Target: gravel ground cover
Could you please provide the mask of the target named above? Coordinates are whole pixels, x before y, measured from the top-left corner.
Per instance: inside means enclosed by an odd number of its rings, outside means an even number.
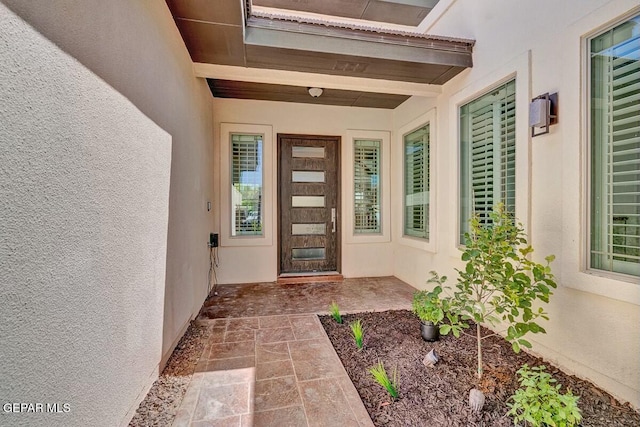
[[[161,427],[170,426],[179,408],[207,339],[210,331],[205,322],[193,321],[176,347],[162,373],[153,385],[145,398],[141,403],[129,425],[131,427]]]
[[[544,364],[565,392],[567,387],[580,397],[578,403],[583,415],[582,427],[640,426],[640,414],[589,382],[564,373],[543,360],[526,353],[514,354],[509,343],[500,337],[489,338],[483,343],[484,373],[482,382],[475,377],[476,362],[476,340],[469,337],[446,336],[433,343],[426,342],[420,337],[419,319],[408,310],[373,312],[343,315],[344,323],[339,325],[329,316],[318,316],[376,426],[465,426],[502,427],[513,426],[513,420],[506,416],[508,399],[518,387],[516,371],[526,362],[530,367]],[[376,365],[383,362],[390,376],[395,368],[399,378],[400,399],[392,400],[384,389],[374,381],[367,369]],[[486,401],[483,410],[479,415],[468,407],[469,390],[477,387],[485,393]],[[364,328],[364,348],[359,351],[354,342],[348,323],[360,318]],[[425,354],[434,348],[441,359],[434,367],[426,368],[422,363]],[[468,331],[476,333],[473,324]]]

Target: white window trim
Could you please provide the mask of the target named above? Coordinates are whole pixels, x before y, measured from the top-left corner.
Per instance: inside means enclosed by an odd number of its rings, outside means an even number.
[[[590,111],[591,103],[591,66],[590,41],[600,35],[612,29],[627,20],[637,15],[640,11],[638,9],[607,23],[596,30],[582,37],[581,44],[584,72],[582,73],[583,83],[583,98],[584,100],[582,108],[584,116],[584,127],[583,131],[584,139],[584,162],[583,166],[584,174],[585,205],[583,209],[584,241],[582,260],[582,269],[585,273],[606,278],[627,282],[638,285],[638,276],[599,269],[591,267],[591,201],[591,172],[591,115]]]
[[[386,131],[358,130],[346,130],[346,144],[342,144],[343,172],[343,192],[342,206],[344,207],[343,217],[344,231],[343,240],[348,244],[371,243],[381,243],[390,242],[391,238],[390,225],[391,207],[390,196],[390,132]],[[354,176],[354,141],[360,139],[381,140],[381,158],[380,171],[381,195],[380,199],[381,205],[381,232],[368,234],[354,234],[354,188],[353,184]]]
[[[515,179],[516,187],[516,210],[515,215],[519,222],[523,224],[525,233],[530,236],[530,205],[531,192],[530,131],[528,125],[528,108],[531,97],[530,82],[530,72],[531,52],[527,51],[488,75],[475,81],[452,96],[449,109],[449,121],[451,140],[455,147],[455,156],[450,161],[450,183],[455,189],[455,218],[452,222],[452,228],[449,232],[449,248],[450,255],[457,258],[463,245],[459,244],[460,226],[460,157],[461,153],[460,146],[459,111],[462,106],[474,100],[514,79],[516,87],[516,149],[516,174]]]
[[[221,159],[220,164],[221,202],[221,246],[237,247],[256,246],[271,246],[273,242],[273,233],[274,229],[273,222],[273,193],[274,161],[273,130],[271,126],[263,125],[226,123],[220,123],[220,141]],[[231,185],[231,140],[230,135],[235,134],[263,134],[263,234],[259,236],[232,236],[231,223],[231,206],[232,202]]]
[[[570,166],[563,171],[562,224],[562,243],[561,262],[556,261],[560,270],[556,275],[562,278],[561,286],[590,294],[640,306],[640,288],[637,284],[637,278],[631,282],[628,277],[594,270],[587,271],[589,243],[586,236],[590,231],[587,217],[590,211],[587,195],[590,194],[588,168],[590,160],[587,138],[590,132],[587,93],[588,84],[587,73],[589,66],[588,39],[614,25],[639,13],[640,7],[629,8],[629,4],[613,2],[600,9],[598,13],[590,13],[566,27],[559,42],[564,56],[572,59],[569,66],[563,66],[559,79],[563,82],[573,82],[564,89],[565,121],[579,123],[581,126],[567,127],[563,130],[563,148],[564,164]],[[579,219],[577,222],[573,206],[579,206]],[[577,178],[575,173],[576,167],[579,172]],[[572,104],[575,108],[567,108]]]
[[[436,119],[436,109],[434,108],[399,128],[397,137],[396,152],[398,156],[399,174],[398,184],[396,190],[400,196],[401,201],[395,209],[396,217],[394,232],[398,237],[399,244],[430,252],[436,252],[437,245],[436,244],[436,210],[437,172],[436,168],[437,151],[436,130],[437,126]],[[429,187],[429,239],[423,239],[404,235],[404,136],[426,125],[429,124],[429,174],[430,178]]]

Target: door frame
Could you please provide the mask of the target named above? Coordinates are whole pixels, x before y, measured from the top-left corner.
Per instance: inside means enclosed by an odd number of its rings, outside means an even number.
[[[336,181],[337,185],[336,198],[336,259],[337,273],[341,273],[342,269],[342,198],[341,187],[342,176],[341,159],[342,137],[334,135],[317,135],[303,134],[277,133],[277,160],[276,164],[277,190],[276,210],[277,216],[277,275],[281,276],[281,238],[282,222],[280,213],[281,207],[281,184],[280,180],[281,154],[281,140],[284,138],[293,138],[313,140],[316,139],[321,139],[325,140],[330,139],[336,144],[336,160],[337,164],[336,173]],[[304,272],[299,276],[305,276]]]

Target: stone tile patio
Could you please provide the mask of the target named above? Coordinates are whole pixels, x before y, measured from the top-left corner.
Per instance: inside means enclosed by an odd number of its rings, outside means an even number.
[[[174,423],[173,427],[230,426],[238,427],[261,426],[295,427],[348,426],[373,426],[356,390],[345,371],[316,315],[320,313],[326,314],[330,303],[336,300],[343,312],[409,309],[414,288],[393,277],[365,279],[346,279],[342,282],[293,284],[286,285],[270,283],[219,286],[217,295],[206,302],[200,317],[210,323],[211,333]]]

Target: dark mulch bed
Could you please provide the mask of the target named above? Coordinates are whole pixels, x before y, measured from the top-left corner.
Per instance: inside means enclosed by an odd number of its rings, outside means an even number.
[[[514,354],[509,343],[498,336],[483,341],[484,375],[480,383],[476,378],[476,340],[465,336],[457,339],[450,335],[441,338],[437,343],[424,342],[420,336],[419,321],[409,310],[343,315],[344,324],[337,324],[329,315],[319,317],[342,362],[359,393],[375,425],[384,426],[513,426],[513,420],[505,415],[508,410],[506,402],[518,387],[516,371],[525,363],[534,366],[545,364],[548,370],[563,387],[563,392],[568,388],[581,397],[578,403],[583,415],[582,426],[640,426],[640,415],[626,404],[621,404],[605,392],[588,382],[566,374],[540,359],[526,353]],[[382,361],[390,374],[397,367],[400,385],[400,399],[393,401],[382,387],[375,382],[367,369]],[[469,389],[477,387],[485,393],[486,401],[481,415],[474,413],[468,406]],[[361,319],[365,330],[364,349],[360,351],[356,348],[348,323],[356,319]],[[435,367],[427,368],[421,363],[425,355],[434,347],[441,360]],[[467,331],[475,335],[475,325]]]

